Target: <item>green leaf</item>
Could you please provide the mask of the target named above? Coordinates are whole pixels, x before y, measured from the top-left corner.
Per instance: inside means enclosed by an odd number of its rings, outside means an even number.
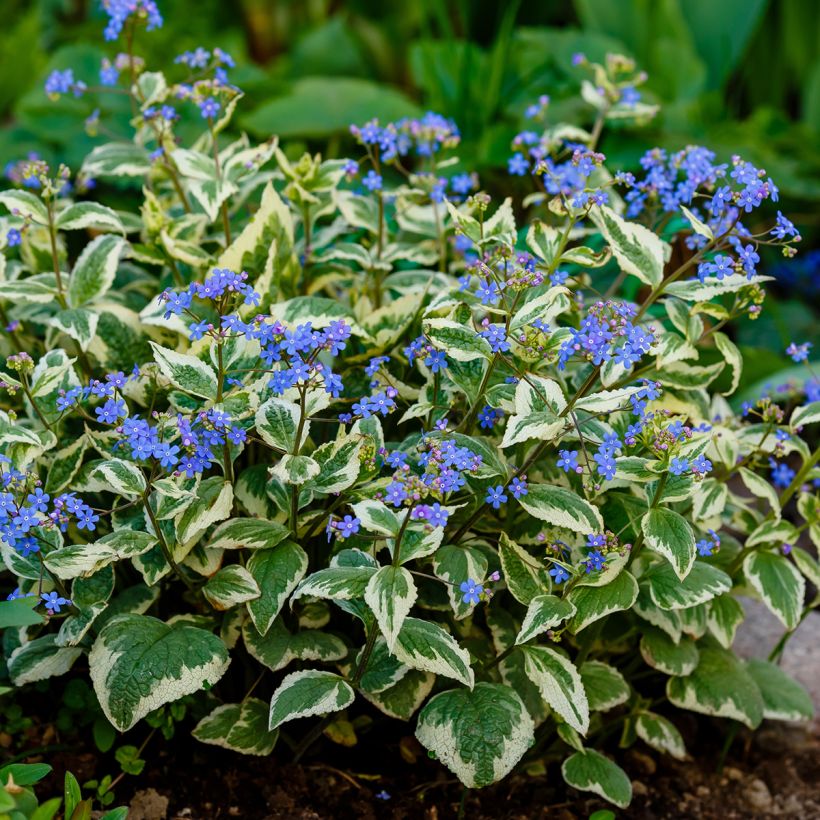
[[[352,505],[355,516],[360,519],[362,527],[367,531],[390,536],[397,536],[401,523],[397,515],[381,501],[367,499]]]
[[[635,730],[638,737],[655,750],[665,753],[679,760],[686,760],[685,744],[677,728],[666,718],[651,712],[640,712],[635,722]]]
[[[36,595],[9,600],[0,601],[0,629],[23,627],[44,623],[44,618],[40,613],[34,612],[34,608],[40,603],[40,598]]]
[[[154,709],[214,684],[222,677],[229,663],[227,648],[219,638],[203,629],[182,623],[169,625],[155,618],[142,615],[122,615],[108,621],[97,637],[89,656],[90,675],[96,694],[104,713],[111,723],[121,731],[126,731]]]
[[[272,751],[278,738],[278,731],[268,730],[268,705],[256,698],[248,698],[240,703],[222,704],[201,720],[192,731],[193,737],[202,742],[244,754],[263,756],[268,756]]]
[[[806,585],[803,576],[785,556],[765,551],[754,551],[747,555],[743,563],[744,575],[771,612],[790,630],[795,629],[800,622]]]
[[[487,556],[478,549],[468,547],[452,545],[445,545],[435,551],[433,562],[433,569],[436,576],[447,582],[447,594],[456,619],[460,620],[468,616],[474,610],[475,605],[464,601],[464,596],[460,589],[460,584],[469,578],[480,580],[486,577],[488,566]]]
[[[290,452],[294,449],[296,433],[301,413],[299,405],[278,397],[272,397],[259,406],[255,415],[255,426],[261,437],[270,445],[284,452]],[[303,427],[303,440],[307,438],[310,423],[305,421]]]
[[[93,311],[81,308],[59,310],[49,321],[49,325],[56,328],[78,342],[82,351],[87,351],[95,336],[99,319],[99,315]]]
[[[56,220],[56,227],[60,230],[73,230],[92,229],[100,231],[116,231],[123,234],[125,230],[120,218],[115,211],[99,203],[87,201],[72,203],[60,213]]]
[[[349,435],[327,443],[316,449],[311,455],[315,463],[319,465],[319,474],[306,483],[305,489],[330,494],[335,494],[347,489],[354,484],[359,474],[361,466],[359,457],[364,441],[360,436]]]
[[[474,681],[474,673],[470,665],[469,654],[459,646],[455,639],[441,627],[434,623],[416,618],[409,617],[405,619],[394,648],[395,656],[410,668],[452,678],[461,682],[472,688]]]
[[[133,497],[142,495],[146,488],[145,479],[139,467],[132,463],[116,458],[99,462],[91,472],[90,477],[103,483],[110,491],[122,496]]]
[[[258,549],[274,547],[287,538],[290,533],[289,528],[277,522],[256,518],[232,518],[219,525],[214,531],[208,543],[208,547],[214,549]]]
[[[653,567],[645,577],[652,600],[660,609],[671,610],[682,610],[704,603],[730,590],[732,586],[731,578],[718,568],[701,560],[695,562],[686,578],[681,582],[671,565],[664,563]]]
[[[287,675],[275,691],[271,699],[268,725],[270,730],[274,730],[287,721],[315,715],[322,715],[342,710],[351,705],[355,698],[354,690],[344,679],[334,673],[315,670],[302,670]]]
[[[779,520],[781,515],[781,511],[778,494],[773,486],[763,477],[742,466],[739,470],[739,475],[745,486],[753,495],[767,502],[763,509],[768,515],[770,512],[775,521]]]
[[[174,548],[174,558],[179,562],[183,560],[193,546],[210,526],[226,519],[230,514],[233,503],[233,488],[231,483],[218,476],[213,476],[202,481],[196,489],[196,497],[176,519],[176,544]]]
[[[740,383],[743,367],[743,358],[741,352],[733,342],[724,333],[716,332],[713,336],[716,346],[731,370],[732,374],[731,382],[729,388],[725,391],[720,395],[730,395],[736,391]]]
[[[11,213],[20,217],[30,219],[35,223],[43,226],[48,225],[49,220],[47,208],[39,197],[29,191],[15,189],[0,192],[0,201]]]
[[[691,674],[697,666],[699,658],[699,653],[694,641],[689,638],[681,638],[678,642],[674,641],[666,634],[659,630],[648,628],[642,631],[640,646],[641,654],[648,665],[668,675],[675,676],[683,676]]]
[[[364,600],[374,613],[377,622],[391,652],[394,648],[403,624],[417,597],[417,591],[412,576],[408,570],[402,567],[381,567],[370,579],[364,593]]]
[[[532,377],[519,382],[515,390],[515,412],[508,420],[501,446],[505,448],[531,439],[550,440],[564,428],[566,422],[558,415],[566,408],[566,400],[560,387],[554,380],[538,377]]]
[[[392,687],[411,671],[408,667],[401,663],[390,651],[384,638],[379,636],[374,643],[372,651],[360,681],[360,688],[372,694],[378,694]],[[362,648],[356,656],[356,664],[360,664],[364,656],[364,648]]]
[[[641,388],[639,387],[629,387],[612,390],[606,390],[591,394],[579,400],[575,405],[575,410],[586,410],[592,414],[606,413],[623,408],[627,406],[629,397],[637,393]]]
[[[628,700],[631,694],[631,689],[621,673],[613,667],[605,663],[597,661],[586,661],[580,668],[580,675],[588,701],[590,711],[607,711],[624,703]]]
[[[711,228],[697,217],[694,213],[681,204],[680,208],[686,218],[689,222],[692,228],[695,233],[710,240],[714,239],[714,234]]]
[[[108,177],[106,176],[120,177],[125,176],[146,177],[153,168],[147,151],[131,142],[109,142],[94,148],[84,161],[82,167],[82,174],[90,178]]]
[[[640,225],[624,220],[608,207],[602,206],[592,209],[590,215],[609,244],[621,270],[625,273],[635,276],[645,284],[655,287],[662,281],[664,268],[668,255],[668,247],[655,233]]]
[[[529,600],[528,609],[515,642],[520,645],[557,626],[574,615],[576,611],[575,606],[568,600],[559,598],[553,595],[538,595]]]
[[[364,685],[365,675],[362,681],[362,694],[381,711],[390,717],[406,721],[410,719],[427,697],[432,689],[436,680],[435,675],[417,670],[410,669],[393,685],[376,693],[369,691]]]
[[[376,573],[376,568],[369,566],[331,566],[313,573],[299,583],[292,595],[292,603],[301,597],[310,596],[334,600],[350,600],[363,597],[371,577]]]
[[[8,675],[14,685],[18,687],[66,673],[82,653],[82,649],[59,646],[56,642],[57,634],[51,633],[22,644],[13,650],[8,659]]]
[[[285,454],[270,471],[271,477],[280,480],[283,484],[294,485],[303,485],[320,474],[320,465],[309,456]]]
[[[531,515],[554,526],[559,527],[583,534],[603,531],[604,527],[599,510],[572,491],[557,486],[546,484],[530,484],[527,495],[518,500],[520,505]]]
[[[568,624],[570,631],[576,634],[594,622],[614,612],[630,609],[638,596],[638,585],[631,573],[623,571],[610,582],[602,586],[578,586],[569,593],[568,600],[575,607],[576,612]]]
[[[562,764],[562,775],[567,784],[579,790],[592,792],[621,808],[626,808],[632,800],[632,786],[630,780],[621,768],[607,757],[591,749],[585,749],[569,756]]]
[[[60,579],[69,579],[92,575],[115,561],[132,558],[143,554],[152,548],[157,539],[151,534],[132,530],[120,529],[103,537],[94,543],[71,545],[51,551],[44,559],[45,566]]]
[[[308,557],[305,551],[293,541],[287,541],[274,547],[256,550],[247,561],[247,568],[259,586],[262,594],[256,599],[248,602],[247,608],[254,625],[261,634],[265,634],[283,607],[285,602],[303,578],[308,566]]]
[[[107,568],[89,577],[75,579],[71,589],[70,598],[77,613],[69,616],[61,624],[56,643],[65,646],[77,646],[101,613],[105,611],[114,590],[115,578],[113,568]]]
[[[793,429],[797,429],[809,424],[820,422],[820,401],[816,401],[809,404],[795,408],[791,416],[789,425]]]
[[[120,257],[126,245],[125,239],[110,234],[100,236],[90,242],[83,251],[74,266],[69,280],[67,296],[70,307],[80,307],[96,300],[105,295],[113,283],[117,270]]]
[[[336,132],[348,133],[350,123],[363,123],[375,117],[384,123],[405,117],[413,117],[422,113],[414,103],[398,90],[367,79],[338,76],[309,76],[295,80],[286,94],[270,100],[241,119],[241,125],[252,133],[264,138],[274,133],[283,138],[293,136],[322,138]]]
[[[288,631],[280,618],[274,622],[265,635],[260,634],[249,621],[242,625],[242,636],[249,654],[272,671],[277,671],[285,667],[294,660],[328,662],[342,660],[348,653],[348,648],[341,639],[334,635],[317,629],[301,629],[293,635]]]
[[[581,734],[585,734],[589,727],[589,704],[581,677],[575,666],[566,656],[555,650],[546,647],[527,645],[517,649],[524,655],[526,674],[539,690],[543,699],[573,728]]]
[[[260,588],[253,576],[247,569],[237,564],[233,564],[220,569],[211,577],[202,589],[203,595],[215,609],[222,611],[237,605],[259,598],[261,594]]]
[[[508,774],[520,760],[534,741],[534,724],[520,698],[513,689],[504,685],[481,682],[473,690],[459,689],[443,692],[432,698],[420,713],[415,737],[446,766],[469,788],[481,788],[498,781]]]
[[[34,785],[51,773],[53,769],[51,765],[44,763],[33,763],[29,764],[21,763],[13,763],[3,766],[0,770],[0,781],[4,786],[8,784],[10,778],[13,778],[16,785],[25,787]],[[16,817],[12,820],[18,820]]]
[[[697,553],[694,534],[690,525],[679,513],[664,507],[650,509],[642,519],[641,528],[648,547],[667,558],[681,582],[685,579],[693,566]]]
[[[738,628],[744,619],[745,614],[742,606],[736,598],[729,594],[723,594],[710,601],[707,622],[709,631],[725,649],[731,648]]]
[[[817,587],[820,587],[820,566],[817,560],[806,551],[798,547],[793,547],[791,554],[797,567],[804,576],[808,580]]]
[[[763,715],[764,719],[791,721],[810,720],[814,718],[815,710],[810,696],[804,687],[775,664],[765,660],[752,658],[746,661],[746,669],[759,688],[763,699]]]
[[[202,398],[215,400],[217,395],[217,375],[210,366],[194,356],[177,352],[161,346],[152,341],[150,344],[154,354],[154,358],[161,372],[174,386],[183,391]]]
[[[763,718],[764,702],[759,688],[743,664],[730,652],[720,648],[700,648],[700,658],[696,670],[688,677],[671,677],[667,682],[667,697],[677,707],[709,715],[735,719],[752,729],[757,728]]]
[[[423,333],[435,347],[445,352],[447,356],[457,361],[466,362],[478,358],[489,360],[493,355],[488,341],[476,333],[472,328],[451,320],[443,318],[424,319],[422,325]]]
[[[545,568],[539,565],[537,561],[520,546],[509,538],[505,532],[500,532],[498,550],[505,581],[510,592],[517,601],[528,606],[532,600],[541,595],[550,588],[549,576]]]

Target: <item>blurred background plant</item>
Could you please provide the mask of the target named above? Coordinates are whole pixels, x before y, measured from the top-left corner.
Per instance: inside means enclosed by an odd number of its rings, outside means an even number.
[[[648,74],[643,100],[661,105],[661,113],[648,127],[607,129],[601,147],[613,168],[636,169],[643,152],[656,145],[674,151],[688,144],[707,144],[725,161],[735,151],[767,171],[780,186],[784,212],[791,214],[804,237],[803,251],[793,260],[763,259],[778,282],[760,320],[739,326],[737,341],[747,354],[744,381],[749,389],[786,372],[784,350],[790,341],[816,341],[820,273],[817,205],[820,195],[820,23],[815,0],[555,0],[543,3],[508,0],[420,0],[414,3],[384,3],[373,0],[166,0],[161,6],[166,24],[137,44],[150,67],[168,67],[172,56],[201,45],[222,47],[238,62],[230,79],[246,92],[237,126],[259,139],[278,133],[294,157],[307,148],[332,156],[353,151],[348,124],[377,117],[385,121],[431,109],[454,119],[462,131],[461,157],[464,170],[477,171],[486,190],[510,185],[507,169],[511,140],[525,125],[524,110],[543,94],[550,94],[549,121],[587,124],[590,109],[576,100],[583,69],[572,65],[572,55],[579,51],[598,61],[609,51],[630,55]],[[6,0],[0,47],[0,160],[5,165],[35,152],[50,162],[63,161],[75,168],[96,143],[126,131],[130,114],[124,95],[64,96],[56,106],[43,93],[43,80],[51,70],[72,67],[78,79],[96,85],[101,58],[115,56],[100,41],[104,15],[97,0]],[[103,125],[78,139],[76,122],[89,118],[98,107]]]

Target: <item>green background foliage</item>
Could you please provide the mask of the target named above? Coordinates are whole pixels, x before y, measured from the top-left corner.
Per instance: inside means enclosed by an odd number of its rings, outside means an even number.
[[[552,95],[551,116],[556,122],[590,115],[574,94],[581,72],[571,66],[571,55],[581,50],[597,61],[609,50],[633,56],[650,77],[643,91],[648,101],[661,103],[661,113],[648,129],[610,129],[602,145],[612,167],[634,168],[644,150],[657,145],[674,151],[692,142],[711,146],[723,160],[737,152],[770,173],[781,188],[785,212],[792,213],[804,237],[803,254],[816,245],[818,229],[820,112],[820,23],[813,0],[564,0],[546,3],[488,0],[429,0],[407,4],[361,0],[301,2],[179,0],[161,4],[166,24],[137,43],[150,66],[197,45],[220,45],[238,60],[232,79],[246,94],[236,126],[259,140],[278,133],[295,157],[306,147],[339,157],[353,150],[347,127],[376,115],[385,121],[429,108],[456,119],[464,137],[459,153],[466,169],[479,171],[484,188],[495,194],[511,185],[505,169],[511,139],[524,125],[523,110],[543,93]],[[52,104],[41,90],[50,70],[72,66],[78,78],[95,84],[102,55],[113,56],[114,48],[100,39],[103,15],[96,0],[12,0],[5,5],[5,26],[0,38],[0,161],[4,165],[34,151],[50,162],[66,161],[75,169],[91,148],[117,134],[128,135],[129,110],[125,96],[99,95]],[[820,291],[820,266],[816,256],[790,263],[760,320],[739,325],[736,338],[748,361],[743,387],[752,387],[788,367],[782,351],[792,339],[818,341],[816,304]],[[82,134],[80,122],[99,105],[104,131],[94,137]],[[777,267],[783,262],[773,253],[763,261]]]

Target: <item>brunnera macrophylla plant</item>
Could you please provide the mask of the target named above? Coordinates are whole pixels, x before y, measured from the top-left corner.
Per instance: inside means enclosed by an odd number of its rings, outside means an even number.
[[[604,127],[651,118],[633,63],[612,55],[602,66],[577,58],[591,73],[582,95],[591,106],[591,128],[551,122],[546,96],[527,112],[532,125],[514,140],[509,172],[533,183],[525,203],[491,202],[475,174],[456,170],[457,126],[441,116],[352,126],[361,154],[357,160],[289,159],[276,143],[221,139],[242,92],[229,82],[230,55],[202,49],[179,56],[168,75],[147,70],[133,48],[144,28],[162,24],[153,2],[109,3],[107,37],[127,49],[103,65],[99,80],[131,98],[133,134],[95,147],[76,177],[33,158],[12,168],[2,227],[4,346],[0,528],[11,601],[1,605],[8,676],[17,687],[87,666],[103,714],[122,733],[183,698],[200,720],[192,732],[200,741],[259,756],[287,743],[300,755],[320,733],[361,710],[414,724],[418,740],[469,788],[497,782],[523,760],[559,758],[566,783],[626,807],[632,794],[628,776],[595,745],[617,728],[624,739],[684,759],[675,710],[689,710],[757,727],[764,718],[796,720],[812,716],[811,700],[775,663],[784,643],[812,606],[805,583],[820,584],[818,562],[797,542],[820,541],[817,461],[803,435],[820,417],[820,383],[809,374],[804,385],[734,409],[726,398],[739,386],[743,361],[725,329],[736,316],[760,313],[766,278],[757,272],[761,245],[793,253],[798,232],[786,216],[768,210],[779,196],[773,180],[738,156],[723,162],[705,147],[649,152],[637,173],[611,172],[597,146]],[[737,593],[758,595],[784,625],[784,639],[770,660],[741,661],[731,650],[743,613]],[[85,197],[96,182],[142,189],[140,208],[125,213]],[[68,70],[48,78],[48,94],[94,95],[100,91]],[[201,123],[187,148],[175,133],[183,119]],[[808,347],[795,343],[790,354],[807,361]]]

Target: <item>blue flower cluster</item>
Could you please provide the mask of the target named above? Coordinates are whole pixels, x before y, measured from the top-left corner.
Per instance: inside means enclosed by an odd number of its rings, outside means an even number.
[[[148,32],[163,26],[163,19],[155,0],[102,0],[102,7],[109,16],[109,20],[104,31],[104,38],[108,41],[114,41],[119,37],[125,25],[131,17],[138,21],[145,21]]]
[[[69,524],[73,522],[79,530],[95,531],[99,517],[92,508],[74,493],[63,493],[53,498],[39,486],[39,480],[36,476],[22,472],[12,467],[9,459],[4,456],[0,458],[0,540],[24,556],[39,552],[41,539],[38,530],[58,529],[62,532],[67,531]]]
[[[655,340],[654,332],[632,324],[631,320],[635,315],[635,309],[630,305],[609,300],[596,302],[589,310],[579,329],[570,328],[571,336],[559,347],[558,366],[562,371],[571,357],[577,355],[597,366],[611,359],[629,369],[647,353]]]
[[[565,197],[575,209],[589,206],[606,204],[609,200],[609,193],[600,186],[591,182],[592,175],[604,164],[605,157],[602,153],[591,150],[582,143],[563,141],[557,143],[553,135],[548,131],[539,135],[536,131],[527,130],[518,134],[513,140],[512,147],[514,152],[508,161],[508,172],[514,176],[524,176],[531,173],[540,175],[545,193]]]
[[[411,504],[415,506],[429,497],[441,499],[446,495],[465,486],[467,474],[476,472],[482,464],[482,458],[466,447],[458,446],[452,439],[427,437],[423,439],[421,452],[417,460],[417,467],[420,473],[413,470],[408,462],[408,455],[402,451],[382,452],[385,464],[394,470],[392,479],[382,494],[384,500],[396,507]],[[422,512],[416,516],[436,526],[433,521],[447,523],[447,511],[434,504],[430,506],[422,506]]]
[[[453,121],[433,112],[427,112],[421,119],[404,118],[382,127],[377,119],[372,120],[361,126],[351,125],[350,130],[360,144],[369,150],[376,150],[381,161],[388,163],[413,153],[421,157],[433,157],[439,150],[455,148],[460,143],[460,135],[457,127]]]

